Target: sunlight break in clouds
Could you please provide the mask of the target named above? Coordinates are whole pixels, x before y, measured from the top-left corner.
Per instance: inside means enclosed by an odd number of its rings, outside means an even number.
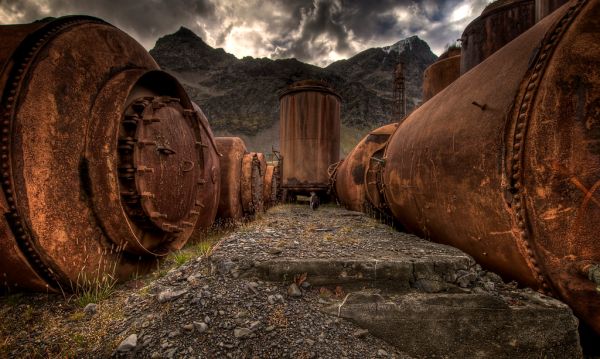
[[[346,58],[368,48],[388,46],[412,35],[417,35],[428,42],[433,52],[440,54],[446,46],[460,37],[465,26],[479,14],[490,0],[390,0],[386,1],[330,0],[158,0],[149,1],[94,0],[0,0],[0,23],[9,24],[30,22],[44,17],[83,14],[99,17],[113,24],[132,36],[148,49],[152,48],[159,37],[175,32],[181,25],[189,28],[211,46],[220,47],[240,58],[246,56],[280,58],[294,57],[301,61],[323,66],[339,59]]]

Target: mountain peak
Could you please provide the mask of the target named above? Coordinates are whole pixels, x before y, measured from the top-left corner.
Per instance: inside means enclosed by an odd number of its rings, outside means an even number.
[[[191,30],[189,28],[182,26],[180,26],[180,27],[176,32],[171,35],[177,37],[193,38],[197,38],[201,40],[203,40]]]
[[[387,53],[394,51],[400,54],[406,51],[411,51],[414,47],[419,46],[425,45],[429,50],[429,47],[426,42],[420,39],[417,35],[415,35],[408,37],[399,41],[392,45],[383,47],[381,48]]]

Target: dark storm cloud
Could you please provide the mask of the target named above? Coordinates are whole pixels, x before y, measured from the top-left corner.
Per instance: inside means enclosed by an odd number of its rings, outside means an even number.
[[[150,0],[142,1],[112,0],[80,1],[56,0],[0,0],[0,21],[10,23],[26,22],[48,16],[58,16],[70,14],[86,14],[103,18],[124,30],[140,41],[146,48],[151,48],[158,37],[174,32],[182,25],[188,27],[211,45],[220,46],[239,57],[247,55],[256,56],[267,56],[275,58],[292,57],[315,64],[324,65],[336,59],[351,56],[360,51],[370,47],[390,45],[411,35],[417,35],[428,42],[434,51],[439,54],[445,46],[459,38],[465,26],[480,13],[489,0],[292,0],[269,1],[265,0]]]
[[[60,0],[0,0],[0,14],[5,13],[14,14],[16,22],[27,22],[48,16],[59,16],[73,14],[82,14],[100,17],[127,32],[147,47],[152,46],[158,37],[176,30],[183,24],[189,27],[195,32],[202,36],[206,36],[203,24],[209,24],[217,19],[214,4],[207,0],[163,0],[143,1],[109,0],[76,1]]]

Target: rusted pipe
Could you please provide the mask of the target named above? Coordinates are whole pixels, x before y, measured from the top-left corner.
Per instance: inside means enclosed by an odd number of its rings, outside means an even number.
[[[600,334],[600,296],[594,283],[578,269],[580,260],[600,264],[600,246],[596,227],[600,220],[600,200],[596,198],[600,183],[599,121],[600,97],[600,30],[599,26],[600,2],[574,0],[548,16],[456,81],[409,116],[393,135],[385,152],[386,163],[383,175],[386,201],[395,217],[408,229],[432,240],[458,247],[492,270],[526,285],[556,296],[570,305],[577,316]],[[471,103],[475,101],[486,106],[485,112]]]
[[[371,159],[375,153],[386,145],[389,138],[398,126],[397,124],[390,124],[372,131],[364,138],[355,147],[340,164],[337,168],[335,175],[332,176],[335,193],[338,201],[348,209],[355,211],[364,211],[369,202],[367,192],[377,185],[369,183],[377,180],[374,178],[376,170],[371,167]]]

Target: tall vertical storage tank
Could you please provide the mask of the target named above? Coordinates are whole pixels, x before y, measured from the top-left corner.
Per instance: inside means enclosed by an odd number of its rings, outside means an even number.
[[[438,58],[438,60],[425,69],[423,76],[423,97],[422,101],[425,102],[440,92],[457,79],[460,75],[461,52],[460,47],[448,50]]]
[[[323,81],[307,80],[294,83],[283,92],[280,97],[280,150],[282,157],[282,190],[297,193],[306,193],[310,191],[326,191],[328,187],[328,165],[339,161],[340,141],[340,107],[341,97]]]
[[[461,53],[461,75],[465,73],[477,65],[506,44],[531,27],[535,22],[534,0],[500,0],[492,3],[485,8],[481,15],[470,23],[463,32],[461,39],[462,44]]]

